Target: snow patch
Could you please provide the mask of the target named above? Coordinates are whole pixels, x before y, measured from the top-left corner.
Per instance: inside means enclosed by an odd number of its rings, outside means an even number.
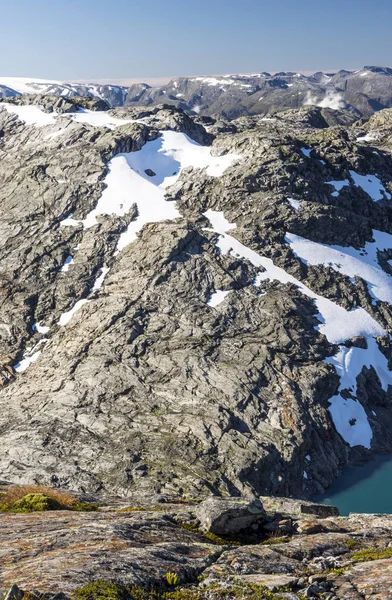
[[[385,197],[391,200],[391,195],[388,193],[378,177],[374,175],[367,175],[363,176],[358,174],[354,171],[350,170],[350,174],[353,180],[355,185],[362,188],[374,201],[379,201]]]
[[[69,268],[71,264],[74,264],[74,261],[72,255],[68,255],[64,262],[63,266],[60,268],[60,272],[68,272]]]
[[[358,276],[367,281],[369,292],[374,299],[387,302],[392,304],[392,278],[381,267],[378,261],[378,251],[392,249],[392,235],[373,229],[374,242],[367,242],[364,248],[360,250],[350,247],[344,247],[336,245],[328,245],[314,242],[302,237],[288,232],[285,238],[296,256],[300,258],[305,264],[329,266],[335,270],[351,278]]]
[[[180,216],[175,203],[165,200],[165,189],[176,182],[182,170],[188,167],[206,169],[206,174],[213,177],[221,176],[227,168],[240,158],[239,154],[229,154],[213,157],[209,148],[200,145],[184,134],[172,131],[164,131],[160,137],[144,145],[140,151],[116,155],[108,164],[108,174],[105,179],[106,186],[95,208],[81,221],[74,220],[71,214],[60,222],[60,226],[75,226],[82,225],[86,229],[97,224],[97,217],[106,214],[112,214],[123,216],[128,213],[133,205],[137,204],[137,218],[129,224],[128,228],[120,237],[117,248],[118,252],[135,239],[137,234],[145,224],[174,219]],[[154,175],[150,176],[146,174],[147,169],[153,171]]]
[[[208,302],[208,306],[215,307],[222,303],[227,295],[231,292],[230,291],[216,290],[211,296]]]
[[[106,127],[110,129],[114,129],[127,124],[141,122],[140,120],[126,119],[122,119],[111,116],[107,111],[93,111],[85,109],[79,109],[79,111],[75,113],[68,113],[65,115],[61,115],[62,118],[66,118],[81,123],[85,123],[97,127]]]
[[[89,302],[89,300],[83,299],[77,302],[71,310],[61,314],[58,324],[61,326],[64,326],[68,324],[76,312],[84,305]]]
[[[38,351],[33,354],[32,355],[22,359],[21,361],[14,366],[14,371],[18,373],[22,373],[26,371],[29,367],[32,364],[36,362],[41,354],[41,351]]]
[[[391,194],[389,194],[377,176],[373,175],[360,175],[351,169],[349,172],[355,186],[360,187],[375,201],[383,200],[384,198],[391,199]],[[341,189],[345,186],[351,186],[351,181],[347,179],[339,181],[330,181],[325,183],[335,186],[335,192],[332,193],[333,196],[338,196]]]
[[[49,87],[53,85],[62,85],[59,81],[51,80],[37,79],[31,80],[33,79],[14,77],[0,77],[0,85],[5,86],[15,91],[20,94],[36,94],[41,92]]]
[[[336,197],[338,196],[341,189],[346,186],[350,186],[350,181],[347,179],[339,181],[334,181],[336,180],[325,182],[330,185],[332,185],[335,189],[335,193],[334,191],[331,195]]]
[[[48,342],[50,340],[43,338],[32,348],[26,348],[26,351],[22,360],[14,366],[14,371],[18,373],[22,373],[26,371],[31,365],[36,362],[41,354],[41,351],[36,349],[42,345]]]
[[[289,203],[296,212],[300,207],[300,201],[292,198],[289,198],[287,199]]]
[[[60,222],[60,226],[68,226],[77,227],[81,225],[82,225],[82,221],[79,221],[72,218],[73,214],[74,213],[71,213],[61,221]]]
[[[209,86],[218,86],[223,84],[223,85],[227,84],[230,85],[235,83],[235,79],[229,79],[225,77],[224,79],[220,79],[212,77],[206,78],[201,77],[197,77],[193,79],[195,80],[193,81],[200,81],[207,84]]]
[[[102,267],[100,276],[97,278],[93,286],[90,291],[94,291],[100,289],[101,289],[104,280],[106,276],[109,271],[109,268],[105,267]]]
[[[2,102],[0,107],[5,109],[8,113],[17,115],[19,119],[23,121],[27,125],[33,125],[39,127],[55,124],[57,113],[53,112],[51,113],[47,113],[37,106],[29,105],[16,105]]]
[[[375,134],[369,133],[358,137],[357,140],[359,142],[367,142],[374,141],[378,139],[378,136]]]
[[[40,322],[35,322],[32,327],[33,331],[35,331],[42,334],[47,334],[50,330],[50,328],[45,326],[42,326],[38,323]]]
[[[341,347],[338,353],[333,357],[326,359],[328,363],[333,365],[341,379],[338,394],[329,400],[331,404],[329,409],[337,430],[350,446],[361,445],[370,449],[372,437],[372,430],[365,411],[360,402],[356,399],[357,383],[357,377],[365,366],[369,369],[372,365],[380,380],[382,386],[385,391],[391,381],[388,369],[388,361],[380,351],[374,338],[368,336],[367,341],[368,346],[367,350],[354,347],[349,348]],[[350,390],[351,398],[343,398],[339,393],[344,390]]]

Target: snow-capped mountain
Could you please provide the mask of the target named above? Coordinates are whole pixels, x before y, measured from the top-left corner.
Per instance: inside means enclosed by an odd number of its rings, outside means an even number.
[[[366,121],[334,108],[307,106],[266,117],[252,116],[229,121],[191,117],[177,107],[130,107],[104,111],[101,98],[74,98],[74,93],[25,95],[34,85],[55,86],[54,82],[17,85],[19,95],[0,101],[0,296],[0,379],[0,467],[3,479],[18,482],[37,481],[78,489],[114,491],[126,495],[132,490],[196,495],[211,491],[224,494],[263,493],[309,497],[327,487],[346,465],[392,449],[391,419],[392,235],[392,111],[379,111]],[[192,85],[250,91],[248,78],[171,83],[179,95]],[[279,74],[281,81],[302,82],[302,76]]]
[[[179,77],[160,87],[153,87],[143,83],[126,86],[89,84],[20,78],[0,78],[0,97],[35,93],[54,94],[69,97],[83,96],[99,98],[106,101],[111,107],[130,106],[148,106],[166,103],[176,105],[193,114],[231,118],[243,115],[264,114],[273,114],[285,108],[299,108],[305,105],[316,105],[324,108],[339,109],[348,109],[359,115],[369,116],[378,110],[392,106],[392,69],[385,67],[368,66],[356,72],[343,70],[334,73],[318,72],[310,76],[292,72],[283,72],[272,74],[264,72],[246,75],[232,75],[197,77]]]

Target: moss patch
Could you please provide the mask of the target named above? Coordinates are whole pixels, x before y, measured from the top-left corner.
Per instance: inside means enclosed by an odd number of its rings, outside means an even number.
[[[350,550],[355,550],[359,548],[360,548],[361,545],[360,542],[356,540],[349,539],[345,541],[345,543],[346,547]]]
[[[127,600],[131,597],[129,588],[123,585],[108,581],[98,580],[97,581],[91,582],[77,590],[74,597],[77,600]]]
[[[23,497],[12,505],[13,510],[16,512],[31,512],[53,510],[60,510],[62,507],[58,501],[43,494],[28,494]]]
[[[162,512],[166,509],[162,506],[163,507],[152,507],[132,506],[128,506],[130,507],[125,507],[121,508],[118,512],[152,512],[150,511],[158,512]]]
[[[392,548],[387,548],[383,549],[365,549],[354,553],[350,558],[355,562],[364,562],[368,561],[379,560],[392,557]]]
[[[72,495],[68,493],[40,486],[21,486],[9,488],[6,492],[0,494],[0,512],[25,513],[58,510],[87,511],[95,511],[99,508],[97,504],[88,502],[82,502]]]
[[[74,595],[74,600],[219,600],[223,599],[230,600],[281,600],[285,597],[280,594],[291,591],[284,587],[280,591],[272,592],[262,585],[236,584],[229,587],[222,587],[217,584],[201,587],[188,586],[180,587],[173,591],[169,591],[162,589],[147,589],[136,586],[126,586],[112,582],[100,580],[90,583],[76,591]]]
[[[210,532],[204,532],[199,529],[195,523],[189,522],[180,522],[179,526],[191,532],[199,535],[206,540],[211,543],[215,545],[231,545],[236,546],[240,545],[240,542],[234,540],[229,538],[223,538],[217,535]]]
[[[282,536],[278,537],[276,536],[272,536],[262,542],[262,545],[272,545],[277,544],[286,543],[290,540],[289,536]]]

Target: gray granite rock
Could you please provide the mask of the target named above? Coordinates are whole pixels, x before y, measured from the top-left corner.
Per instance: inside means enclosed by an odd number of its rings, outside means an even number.
[[[257,499],[249,500],[245,498],[232,498],[228,499],[222,498],[210,498],[201,502],[196,511],[196,515],[200,523],[200,527],[202,531],[209,532],[219,535],[226,535],[231,536],[247,530],[251,530],[254,527],[258,528],[265,519],[266,515],[261,502]]]

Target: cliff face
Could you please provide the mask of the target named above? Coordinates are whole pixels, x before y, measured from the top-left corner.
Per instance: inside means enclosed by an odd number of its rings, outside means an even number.
[[[391,452],[390,351],[392,249],[391,112],[383,111],[368,120],[349,125],[346,112],[309,108],[281,113],[272,119],[245,117],[229,122],[198,121],[171,107],[132,108],[106,112],[83,101],[36,96],[0,103],[0,291],[1,390],[0,395],[0,469],[3,479],[18,482],[37,482],[90,491],[105,490],[127,496],[132,490],[189,495],[267,493],[308,497],[326,488],[347,464],[367,459],[371,452]]]

